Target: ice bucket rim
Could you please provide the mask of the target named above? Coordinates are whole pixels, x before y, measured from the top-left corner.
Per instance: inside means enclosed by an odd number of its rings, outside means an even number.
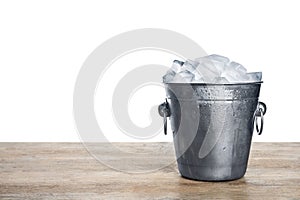
[[[262,84],[263,82],[264,81],[259,81],[257,82],[241,82],[227,83],[223,84],[213,83],[171,83],[173,82],[167,83],[163,82],[163,84],[170,85],[189,85],[196,86],[194,85],[205,86],[225,86],[223,85],[227,86],[240,85],[247,85]]]

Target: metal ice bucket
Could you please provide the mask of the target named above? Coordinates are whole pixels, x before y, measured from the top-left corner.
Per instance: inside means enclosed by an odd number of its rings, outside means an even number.
[[[159,106],[159,114],[164,117],[164,123],[165,135],[167,132],[167,117],[170,117],[171,126],[179,171],[183,177],[197,180],[210,181],[221,181],[237,179],[243,177],[246,171],[254,126],[255,121],[258,134],[261,134],[263,127],[263,116],[266,111],[266,105],[258,100],[260,90],[261,82],[253,83],[227,84],[205,84],[171,83],[165,84],[167,97],[166,102]]]

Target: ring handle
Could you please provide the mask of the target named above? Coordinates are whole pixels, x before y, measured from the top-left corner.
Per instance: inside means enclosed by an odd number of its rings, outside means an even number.
[[[264,118],[263,109],[259,108],[258,113],[259,111],[260,115],[261,116],[256,116],[255,120],[256,126],[256,130],[259,136],[260,135],[261,135],[263,130]],[[260,127],[259,129],[258,118],[260,117],[261,121],[260,119]]]
[[[261,102],[258,102],[258,107],[255,115],[257,116],[261,116],[261,112],[260,114],[259,109],[262,109],[262,113],[264,116],[267,110],[267,107],[265,103]]]
[[[165,112],[164,114],[164,120],[163,118],[164,122],[164,134],[167,135],[167,117]]]
[[[259,136],[260,135],[261,135],[263,130],[264,124],[264,116],[266,112],[267,108],[265,103],[261,102],[259,102],[258,105],[257,109],[255,113],[255,122],[256,130]],[[258,118],[260,118],[260,128],[259,125]]]
[[[161,116],[163,117],[164,129],[164,134],[167,135],[167,117],[169,117],[171,115],[169,105],[167,99],[166,99],[164,103],[160,104],[158,108],[158,111],[160,115]]]

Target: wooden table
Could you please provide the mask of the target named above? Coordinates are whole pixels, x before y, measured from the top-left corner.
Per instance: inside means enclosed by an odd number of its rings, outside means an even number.
[[[254,143],[252,147],[248,169],[246,175],[241,179],[235,181],[214,183],[195,181],[182,178],[178,173],[176,163],[174,163],[160,170],[151,173],[131,174],[116,171],[100,163],[90,155],[81,143],[0,143],[0,199],[256,199],[300,199],[300,143]],[[136,144],[126,144],[128,148],[132,147]],[[153,143],[151,148],[156,147]],[[144,162],[147,163],[147,157]],[[109,158],[109,151],[107,154]]]

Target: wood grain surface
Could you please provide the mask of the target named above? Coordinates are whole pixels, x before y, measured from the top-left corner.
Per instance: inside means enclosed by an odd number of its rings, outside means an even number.
[[[132,174],[116,171],[102,164],[87,152],[81,143],[0,143],[0,199],[256,199],[300,199],[300,143],[253,143],[248,168],[245,176],[239,180],[227,182],[204,182],[185,179],[180,176],[175,162],[162,169],[149,173]],[[128,143],[119,145],[124,146],[128,149],[145,148],[155,148],[160,145],[156,143],[147,144]],[[109,148],[104,156],[110,157]],[[144,162],[149,165],[148,160],[146,156]],[[163,156],[172,158],[172,155]]]

